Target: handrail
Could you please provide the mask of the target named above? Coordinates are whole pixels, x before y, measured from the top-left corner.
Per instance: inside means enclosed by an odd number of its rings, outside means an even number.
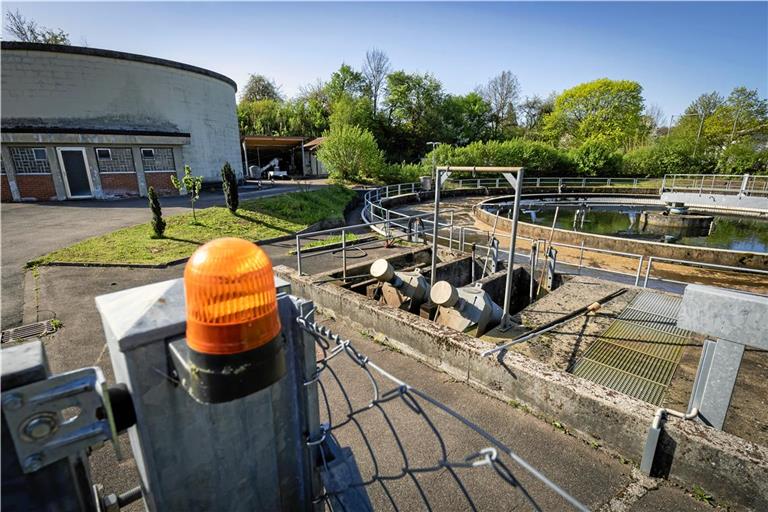
[[[348,231],[364,227],[368,227],[392,240],[408,236],[408,226],[411,220],[418,219],[424,224],[434,224],[434,220],[426,218],[433,213],[409,215],[381,206],[381,200],[405,194],[414,194],[423,191],[419,182],[410,182],[369,189],[364,195],[364,204],[361,214],[362,224],[322,230],[296,235],[297,268],[301,274],[301,238],[342,232],[342,251],[346,252],[345,236]],[[638,269],[631,274],[619,271],[600,268],[600,270],[635,276],[635,286],[639,285],[644,263],[647,262],[643,284],[645,288],[651,276],[653,263],[660,261],[686,265],[721,269],[734,272],[744,272],[768,275],[768,271],[716,264],[643,255],[586,246],[554,242],[551,246],[572,248],[580,250],[578,263],[571,263],[580,269],[592,267],[583,265],[583,256],[585,252],[608,254],[629,258],[638,258]],[[451,222],[438,222],[439,229],[448,229],[448,236],[437,235],[437,239],[447,241],[447,245],[452,248],[455,241],[460,251],[465,251],[465,236],[467,232],[476,232],[487,236],[489,232],[468,226],[456,226]],[[638,178],[527,178],[523,180],[524,186],[551,180],[567,184],[568,180],[576,180],[582,183],[599,180],[613,184],[638,183]],[[481,183],[489,181],[481,179],[459,179],[459,184],[474,183],[478,188],[482,188]],[[433,236],[426,228],[416,232],[425,238]],[[538,243],[540,242],[527,237],[518,236],[522,240]],[[346,258],[343,257],[343,274],[346,275]],[[491,181],[506,182],[502,177]],[[485,244],[475,244],[479,248],[485,248]],[[401,233],[392,234],[393,228]],[[454,236],[454,230],[458,230],[458,236]],[[516,251],[516,255],[527,257]],[[501,249],[500,253],[509,253]],[[764,177],[768,184],[768,177]]]
[[[643,287],[646,288],[651,273],[652,267],[654,261],[660,261],[681,264],[681,265],[705,267],[725,270],[761,274],[768,275],[768,270],[756,269],[719,264],[708,263],[702,262],[685,260],[655,256],[649,256],[648,263],[644,279]]]

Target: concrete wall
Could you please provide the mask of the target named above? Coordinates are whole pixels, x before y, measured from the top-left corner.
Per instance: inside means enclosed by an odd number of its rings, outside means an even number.
[[[422,361],[505,401],[524,405],[538,415],[558,421],[576,435],[586,440],[597,439],[606,447],[639,464],[647,432],[656,410],[651,405],[564,372],[555,371],[549,366],[514,352],[504,353],[498,357],[480,358],[480,352],[491,347],[488,343],[400,310],[382,305],[356,293],[331,284],[314,284],[312,277],[300,276],[292,269],[278,265],[274,273],[290,282],[294,294],[314,301],[316,306],[333,311],[339,318],[379,333],[380,340]],[[718,499],[759,510],[768,510],[768,448],[694,422],[671,419],[667,421],[657,456],[657,471],[689,486],[700,485]]]
[[[768,254],[725,250],[721,249],[669,244],[592,234],[559,229],[554,229],[553,242],[580,245],[582,241],[588,247],[653,256],[693,261],[758,269],[768,269]],[[536,239],[549,239],[551,228],[520,222],[518,228],[518,235]],[[477,219],[489,225],[493,224],[496,216],[479,208],[474,208],[474,214]],[[498,232],[508,232],[511,228],[511,220],[499,216],[497,227]]]
[[[58,51],[48,45],[39,45],[38,50],[32,45],[11,45],[3,42],[2,59],[2,119],[4,127],[24,125],[55,126],[62,129],[125,130],[149,130],[190,133],[191,144],[183,148],[183,161],[190,166],[195,174],[204,176],[207,181],[220,181],[220,170],[225,161],[229,162],[238,175],[242,176],[238,123],[236,113],[235,86],[224,78],[163,64],[159,59],[134,60],[125,54],[92,49],[84,54]]]

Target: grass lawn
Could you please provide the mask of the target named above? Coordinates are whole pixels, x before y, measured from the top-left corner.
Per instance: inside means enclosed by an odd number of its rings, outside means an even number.
[[[216,238],[231,236],[256,241],[294,233],[324,219],[341,218],[345,207],[356,193],[341,186],[330,186],[316,191],[291,193],[271,197],[242,201],[236,215],[232,214],[224,207],[211,207],[196,211],[197,224],[193,224],[193,218],[191,213],[166,217],[167,225],[164,239],[153,239],[151,226],[149,222],[87,239],[29,262],[29,266],[54,262],[87,263],[162,264],[190,256],[199,245]],[[152,216],[147,207],[147,220]]]

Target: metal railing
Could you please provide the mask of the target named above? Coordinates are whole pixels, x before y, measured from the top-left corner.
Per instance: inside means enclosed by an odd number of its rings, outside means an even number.
[[[661,192],[682,192],[702,194],[733,195],[742,195],[763,197],[768,195],[768,176],[736,175],[712,174],[708,175],[686,174],[669,174],[664,176],[661,186]]]
[[[718,264],[707,263],[701,262],[654,256],[649,256],[643,284],[644,289],[646,287],[652,272],[653,262],[665,262],[685,266],[711,268],[721,270],[743,272],[768,276],[768,270],[755,269]]]
[[[432,237],[431,229],[426,226],[434,226],[434,221],[428,218],[432,213],[409,215],[381,206],[382,199],[423,191],[420,183],[405,183],[370,189],[364,196],[364,205],[361,215],[363,224],[300,234],[296,236],[297,269],[301,274],[303,254],[300,240],[320,235],[342,234],[342,246],[324,251],[313,251],[314,254],[342,251],[342,279],[346,280],[347,261],[346,254],[347,248],[346,235],[353,230],[366,227],[382,235],[386,241],[408,238],[420,237],[424,242],[431,241]],[[638,260],[636,271],[630,273],[618,270],[594,266],[595,270],[634,277],[635,285],[639,285],[645,269],[643,287],[647,287],[651,275],[654,262],[662,262],[685,266],[711,268],[732,272],[768,275],[768,271],[763,270],[644,255],[586,246],[584,243],[577,245],[535,239],[518,235],[518,239],[534,244],[579,250],[578,261],[561,260],[557,263],[575,266],[580,275],[584,268],[594,268],[584,263],[584,254],[589,253],[604,254]],[[438,222],[439,231],[445,233],[436,237],[449,249],[455,248],[462,252],[467,252],[467,233],[475,233],[486,240],[490,240],[491,232],[467,226],[455,226],[453,219],[453,212],[447,211],[449,222]],[[482,187],[489,181],[495,183],[497,178],[486,179],[456,180],[464,186]],[[474,242],[477,250],[491,252],[491,243]],[[530,258],[529,254],[516,252],[515,256]],[[381,242],[381,239],[359,244],[359,246]],[[565,183],[573,178],[552,178],[556,181],[561,180]],[[635,179],[613,178],[612,184],[616,180],[633,181]],[[417,220],[422,224],[414,229],[412,222]],[[499,254],[509,254],[508,250],[500,250]],[[546,180],[549,178],[530,178],[530,180]],[[674,282],[674,280],[654,278],[658,280]],[[505,178],[498,178],[500,183],[506,182]],[[499,237],[507,236],[502,233]]]
[[[533,187],[558,189],[566,187],[573,188],[603,187],[638,188],[659,188],[662,183],[661,179],[627,178],[575,177],[537,177],[533,178],[524,178],[522,187],[527,188]],[[507,182],[504,178],[466,178],[449,180],[448,184],[449,188],[464,188],[505,187]]]

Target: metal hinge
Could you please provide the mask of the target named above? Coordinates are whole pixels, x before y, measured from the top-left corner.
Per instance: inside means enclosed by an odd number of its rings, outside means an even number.
[[[52,376],[47,379],[16,388],[2,394],[2,406],[3,414],[13,441],[20,464],[24,473],[31,473],[59,460],[76,454],[111,439],[119,460],[121,456],[115,424],[104,377],[100,369],[92,367]],[[75,408],[74,417],[66,418],[62,411]]]

